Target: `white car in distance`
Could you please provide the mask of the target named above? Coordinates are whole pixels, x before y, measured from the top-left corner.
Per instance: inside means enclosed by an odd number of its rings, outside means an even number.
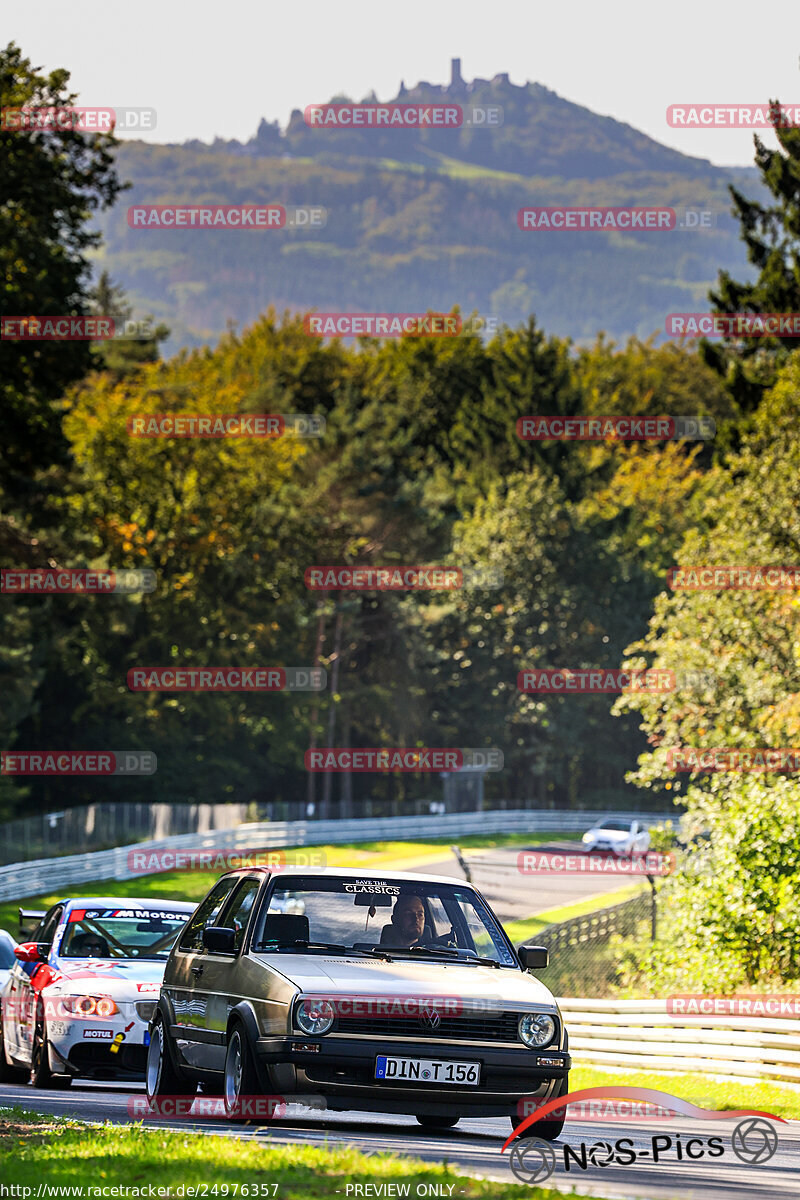
[[[629,857],[646,853],[650,845],[650,834],[641,822],[610,819],[599,822],[583,835],[582,842],[587,851],[599,851],[610,852],[620,857]]]

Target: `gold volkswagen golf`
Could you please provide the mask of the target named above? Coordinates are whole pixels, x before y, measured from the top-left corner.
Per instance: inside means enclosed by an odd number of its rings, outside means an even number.
[[[146,1077],[148,1098],[155,1108],[164,1097],[175,1098],[188,1114],[198,1088],[223,1094],[225,1111],[232,1119],[252,1112],[251,1098],[268,1096],[303,1103],[312,1095],[327,1109],[413,1114],[426,1129],[450,1128],[463,1116],[508,1116],[517,1127],[522,1097],[543,1102],[567,1093],[570,1064],[567,1035],[555,997],[528,972],[547,965],[547,950],[524,945],[515,950],[484,898],[470,884],[434,876],[293,868],[276,874],[264,869],[244,869],[225,874],[202,901],[172,948],[151,1028]],[[563,1117],[538,1122],[537,1136],[554,1139],[563,1128]]]

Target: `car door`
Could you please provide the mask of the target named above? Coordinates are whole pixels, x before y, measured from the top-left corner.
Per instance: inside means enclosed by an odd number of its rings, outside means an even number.
[[[203,929],[216,924],[221,908],[242,876],[227,875],[218,881],[197,908],[183,930],[167,967],[163,986],[174,1013],[174,1043],[180,1059],[190,1066],[205,1068],[205,1012],[206,996],[202,981],[205,965],[205,953],[202,941]]]
[[[8,1009],[11,1019],[7,1025],[4,1021],[4,1035],[8,1038],[9,1054],[26,1063],[30,1062],[36,1010],[36,999],[42,988],[54,973],[51,966],[45,962],[24,963],[18,961],[12,970]],[[64,910],[64,904],[58,904],[49,910],[30,939],[43,947],[42,958],[49,957],[55,935]]]
[[[224,953],[206,950],[203,962],[202,985],[205,995],[205,1028],[207,1036],[206,1049],[208,1068],[223,1072],[226,1052],[226,1031],[229,1012],[242,997],[237,989],[238,973],[236,969],[263,876],[254,874],[243,877],[217,917],[218,926],[236,929],[233,953]]]

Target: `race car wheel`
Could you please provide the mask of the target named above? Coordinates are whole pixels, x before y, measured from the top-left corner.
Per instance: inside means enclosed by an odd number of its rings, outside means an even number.
[[[31,1054],[30,1080],[33,1087],[41,1089],[59,1086],[50,1068],[48,1044],[44,1008],[40,999],[37,1004],[33,1040]]]
[[[164,1020],[160,1012],[156,1016],[151,1034],[146,1065],[146,1093],[151,1109],[164,1116],[185,1116],[189,1114],[196,1094],[197,1084],[188,1082],[175,1065]]]
[[[24,1082],[28,1076],[28,1072],[24,1069],[15,1067],[8,1061],[5,1051],[2,1017],[2,1010],[0,1007],[0,1083],[7,1083]]]
[[[452,1128],[458,1123],[459,1117],[452,1117],[422,1114],[416,1114],[416,1121],[425,1129],[435,1130]]]
[[[525,1131],[526,1136],[537,1137],[549,1141],[554,1141],[561,1135],[565,1123],[566,1113],[558,1118],[543,1119],[536,1122]],[[561,1081],[561,1085],[553,1098],[564,1096],[569,1092],[568,1077]],[[511,1125],[515,1131],[526,1117],[523,1116],[511,1116]]]
[[[237,1021],[231,1027],[229,1031],[224,1076],[224,1097],[225,1111],[229,1118],[242,1120],[253,1119],[252,1114],[247,1112],[242,1103],[253,1097],[259,1097],[262,1090],[259,1081],[256,1063],[243,1025]],[[266,1098],[262,1107],[260,1104],[257,1119],[261,1121],[270,1121],[270,1103]]]

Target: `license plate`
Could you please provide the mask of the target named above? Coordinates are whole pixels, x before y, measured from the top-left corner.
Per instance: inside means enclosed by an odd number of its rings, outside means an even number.
[[[480,1062],[458,1062],[388,1056],[378,1056],[376,1060],[375,1075],[376,1080],[391,1081],[395,1080],[428,1084],[478,1086],[480,1081]]]

